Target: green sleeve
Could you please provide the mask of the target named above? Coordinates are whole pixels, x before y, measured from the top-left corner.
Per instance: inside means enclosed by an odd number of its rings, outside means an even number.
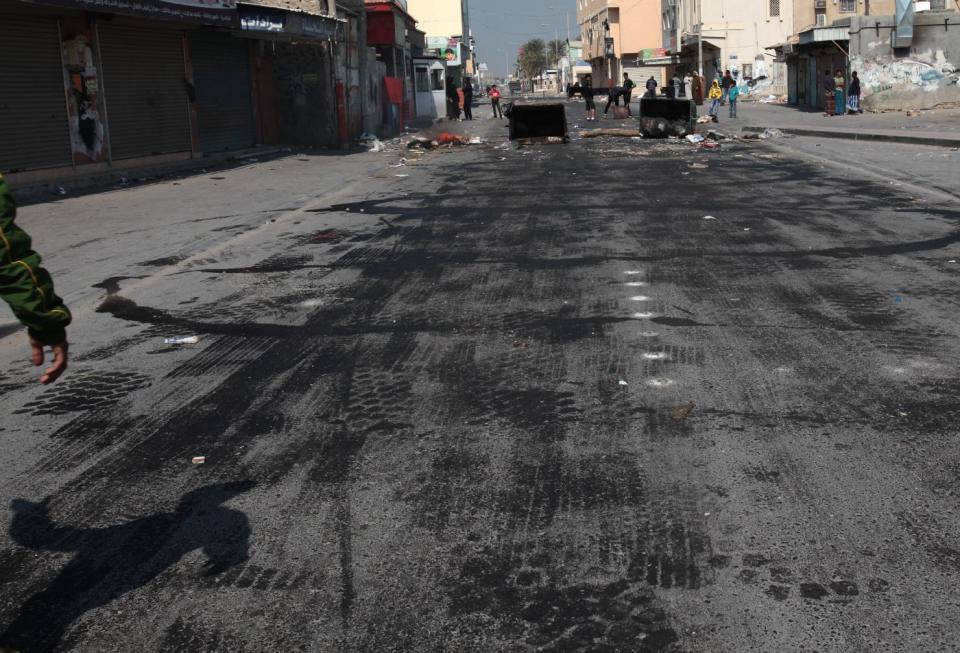
[[[0,249],[0,295],[9,305],[19,321],[27,327],[31,337],[45,345],[59,344],[66,339],[65,327],[71,322],[70,312],[55,293],[51,277],[41,265],[41,257],[32,250],[30,236],[15,224],[16,205],[1,174],[0,176]]]

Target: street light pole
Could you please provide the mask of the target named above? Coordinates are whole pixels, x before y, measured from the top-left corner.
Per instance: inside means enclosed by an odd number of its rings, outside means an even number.
[[[698,64],[699,74],[702,78],[704,76],[703,61],[703,33],[702,0],[697,0],[698,28]]]

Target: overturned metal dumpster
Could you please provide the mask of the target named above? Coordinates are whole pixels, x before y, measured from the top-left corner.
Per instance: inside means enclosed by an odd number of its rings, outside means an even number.
[[[514,103],[509,110],[510,140],[533,139],[545,139],[549,140],[560,139],[565,142],[569,140],[567,124],[564,105],[559,103]]]
[[[692,100],[686,99],[671,99],[664,97],[643,97],[640,101],[640,130],[645,137],[654,138],[664,138],[671,136],[684,137],[689,134],[695,133],[697,114],[696,104]]]

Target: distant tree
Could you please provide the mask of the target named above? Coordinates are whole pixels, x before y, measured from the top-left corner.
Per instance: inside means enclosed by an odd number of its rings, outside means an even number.
[[[551,40],[546,45],[546,55],[549,67],[557,67],[559,64],[559,60],[567,55],[567,44],[566,40]]]
[[[526,79],[533,79],[539,77],[547,66],[546,43],[541,39],[530,39],[522,48],[519,63],[521,71]]]

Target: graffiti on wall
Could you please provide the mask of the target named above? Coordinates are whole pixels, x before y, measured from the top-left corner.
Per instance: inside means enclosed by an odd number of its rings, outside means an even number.
[[[893,89],[898,90],[916,89],[920,90],[933,91],[944,85],[957,83],[957,67],[947,60],[941,49],[925,57],[915,56],[911,58],[893,59],[886,57],[873,57],[853,56],[850,61],[852,70],[858,70],[865,97],[871,94]]]
[[[79,164],[100,161],[106,158],[105,128],[99,112],[100,83],[89,25],[84,21],[65,21],[62,46],[70,139],[74,163]]]

